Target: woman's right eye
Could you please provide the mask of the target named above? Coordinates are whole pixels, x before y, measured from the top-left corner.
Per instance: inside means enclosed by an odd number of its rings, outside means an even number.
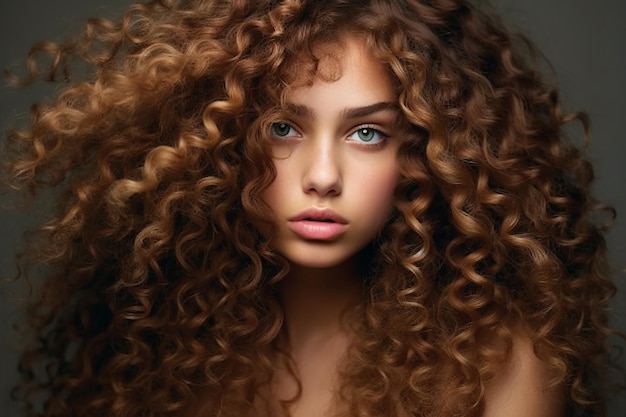
[[[290,138],[300,136],[297,132],[290,124],[283,122],[278,122],[271,125],[271,132],[272,136],[279,138]]]

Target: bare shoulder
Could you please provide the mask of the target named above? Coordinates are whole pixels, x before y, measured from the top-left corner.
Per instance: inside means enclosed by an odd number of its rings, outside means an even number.
[[[535,355],[530,338],[524,335],[517,335],[513,341],[513,348],[510,360],[503,366],[494,379],[487,384],[485,394],[485,409],[483,417],[559,417],[565,414],[565,392],[563,387],[548,388],[547,384],[548,374],[546,364]]]

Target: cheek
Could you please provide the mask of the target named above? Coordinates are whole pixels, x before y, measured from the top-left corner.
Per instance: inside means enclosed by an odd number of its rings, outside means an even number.
[[[393,208],[394,200],[394,191],[401,177],[395,164],[391,164],[388,169],[379,169],[371,171],[369,175],[363,176],[360,181],[361,183],[361,191],[364,195],[368,196],[369,204],[379,210],[389,211]]]
[[[381,214],[381,219],[384,223],[391,214],[394,208],[395,204],[394,192],[397,182],[395,178],[391,181],[385,182],[384,184],[380,184],[380,187],[376,191],[381,197],[376,208]]]
[[[279,191],[279,187],[277,186],[277,182],[275,179],[272,183],[261,192],[261,198],[265,204],[267,204],[271,209],[271,210],[275,212],[277,203],[280,199]]]
[[[361,197],[358,217],[365,222],[362,231],[365,238],[369,241],[373,240],[381,231],[389,220],[393,212],[395,204],[394,192],[401,175],[394,170],[375,170],[370,175],[364,176],[359,190]]]

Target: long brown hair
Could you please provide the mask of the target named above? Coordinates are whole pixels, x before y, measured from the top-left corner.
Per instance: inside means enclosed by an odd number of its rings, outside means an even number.
[[[258,195],[275,177],[265,137],[286,89],[301,79],[293,71],[316,71],[315,45],[335,42],[345,32],[362,37],[392,77],[406,127],[398,158],[402,179],[396,191],[396,211],[372,249],[373,257],[353,343],[342,368],[340,396],[354,416],[393,416],[400,410],[411,415],[480,415],[484,386],[510,352],[513,334],[521,331],[532,339],[536,353],[550,368],[550,385],[566,385],[571,414],[604,416],[603,401],[592,383],[606,358],[605,339],[609,332],[605,308],[615,289],[607,278],[605,238],[590,216],[602,208],[590,195],[593,167],[563,137],[563,124],[580,120],[587,135],[587,116],[562,111],[557,93],[533,66],[534,48],[522,37],[510,33],[496,17],[462,0],[181,0],[133,5],[119,23],[96,19],[89,22],[84,36],[66,44],[42,44],[28,56],[33,77],[38,75],[37,58],[42,52],[53,58],[45,77],[74,79],[52,104],[37,106],[30,129],[9,132],[4,154],[10,187],[31,192],[48,185],[60,191],[56,218],[38,229],[25,262],[46,266],[40,296],[30,306],[27,325],[35,340],[20,362],[25,380],[16,393],[29,405],[42,391],[47,399],[42,413],[31,407],[29,416],[171,416],[191,413],[198,403],[207,415],[239,416],[256,405],[259,388],[272,378],[270,355],[281,333],[283,317],[274,289],[289,266],[268,244],[271,214]],[[81,76],[71,71],[77,62],[87,63],[91,70]]]

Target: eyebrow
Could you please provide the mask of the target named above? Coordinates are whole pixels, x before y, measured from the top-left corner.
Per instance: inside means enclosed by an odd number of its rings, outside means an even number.
[[[385,110],[397,110],[397,104],[392,102],[378,102],[370,105],[359,107],[352,107],[344,108],[341,112],[342,117],[349,119],[364,117]],[[304,116],[315,117],[315,113],[312,108],[304,105],[291,103],[287,103],[286,107],[291,112],[298,116]]]

